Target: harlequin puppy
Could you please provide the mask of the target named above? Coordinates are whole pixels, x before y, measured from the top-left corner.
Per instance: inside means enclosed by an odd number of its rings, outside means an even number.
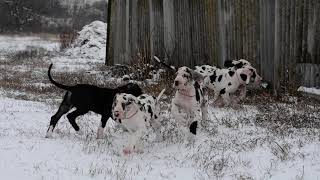
[[[244,59],[239,59],[241,60],[229,60],[225,61],[224,66],[230,70],[234,70],[247,67],[251,72],[252,70],[252,76],[250,78],[250,83],[256,86],[260,86],[261,84],[261,80],[262,80],[261,76],[257,73],[256,69],[252,66],[250,62]]]
[[[257,86],[260,86],[262,78],[260,77],[256,71],[256,69],[252,67],[250,62],[244,59],[239,59],[241,60],[236,60],[230,61],[232,60],[225,61],[225,67],[229,68],[223,70],[218,68],[214,66],[206,65],[196,66],[194,71],[199,73],[200,74],[205,78],[214,74],[215,70],[219,71],[221,74],[224,70],[225,72],[226,73],[230,71],[231,71],[235,73],[237,69],[244,68],[245,68],[249,69],[252,73],[250,77],[250,84],[253,84]],[[225,78],[221,78],[220,81],[217,78],[219,84],[221,80],[227,80],[226,82],[221,82],[230,86],[237,86],[237,90],[241,91],[240,92],[239,96],[233,99],[232,103],[237,103],[241,100],[245,98],[246,94],[246,83],[240,83],[239,87],[236,83],[232,83],[231,80],[228,80]],[[176,72],[176,68],[165,63],[155,56],[156,61],[158,62],[169,69]],[[208,85],[204,85],[204,87],[209,86],[212,88],[208,88],[213,90],[216,89],[211,86],[213,85],[206,84]],[[224,102],[228,101],[227,105],[231,103],[232,102],[226,99],[231,99],[230,98],[224,99],[223,100]],[[216,98],[216,100],[214,97],[214,101],[218,100],[219,95],[219,93]],[[235,92],[230,92],[231,95]],[[231,85],[229,85],[230,81]],[[218,90],[220,89],[219,87]],[[215,94],[217,93],[216,91]]]
[[[252,78],[253,72],[248,68],[246,67],[235,70],[231,69],[217,69],[211,74],[207,76],[204,80],[204,86],[205,86],[214,91],[214,95],[213,102],[215,102],[221,94],[225,105],[229,105],[231,103],[230,98],[230,94],[234,93],[242,86],[246,86],[250,81],[251,76]],[[241,93],[244,93],[241,91],[240,96],[244,96]]]
[[[244,59],[239,59],[241,60],[229,60],[225,61],[224,66],[231,70],[234,70],[242,68],[247,68],[252,72],[252,76],[250,77],[250,81],[249,85],[253,85],[253,87],[260,87],[261,85],[262,80],[261,76],[257,73],[256,69],[252,66],[250,62]],[[245,85],[239,87],[240,94],[241,95],[234,99],[236,103],[245,98],[246,94],[247,85]]]
[[[202,86],[203,77],[202,75],[187,67],[180,67],[177,71],[173,86],[176,90],[176,92],[172,102],[171,112],[176,121],[180,124],[182,131],[188,135],[188,141],[194,141],[195,136],[197,133],[198,125],[200,120],[206,121],[208,117],[207,116],[207,95],[206,91]]]
[[[165,90],[163,89],[157,98],[146,94],[143,94],[137,97],[129,94],[121,93],[116,95],[113,104],[112,109],[113,119],[118,122],[122,124],[131,134],[129,138],[129,142],[127,146],[123,150],[123,154],[129,154],[132,152],[136,152],[140,153],[143,152],[143,146],[141,142],[141,138],[146,132],[149,127],[151,127],[155,130],[158,140],[160,137],[160,123],[158,119],[159,117],[160,108],[159,101]]]
[[[131,83],[118,87],[114,89],[106,88],[101,88],[96,86],[84,84],[80,84],[73,86],[67,86],[59,83],[53,80],[50,73],[53,64],[51,64],[48,71],[48,76],[51,83],[58,87],[67,91],[64,96],[63,100],[56,114],[52,116],[49,127],[46,134],[46,138],[52,137],[52,133],[55,127],[61,116],[69,112],[72,108],[76,109],[67,115],[67,117],[70,123],[77,133],[81,134],[80,129],[76,122],[76,118],[81,115],[83,115],[91,111],[101,115],[101,123],[98,129],[97,138],[103,138],[103,132],[107,122],[109,118],[112,114],[111,113],[112,104],[114,96],[118,93],[128,93],[133,95],[138,96],[142,94],[142,90],[138,85]]]

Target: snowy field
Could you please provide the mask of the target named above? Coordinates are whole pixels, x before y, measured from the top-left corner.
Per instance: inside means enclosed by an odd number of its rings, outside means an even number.
[[[25,47],[34,46],[33,41],[38,39],[20,40],[15,38],[0,36],[7,41],[0,41],[0,69],[2,73],[0,80],[0,179],[22,179],[26,180],[45,179],[55,180],[62,179],[135,179],[233,179],[308,179],[313,180],[320,179],[320,122],[319,103],[311,99],[287,96],[280,100],[275,100],[270,97],[265,97],[252,95],[242,104],[236,108],[221,108],[209,107],[210,122],[203,128],[194,145],[186,144],[168,110],[171,94],[167,94],[162,104],[163,108],[161,115],[163,141],[154,143],[154,135],[151,131],[149,136],[144,139],[145,148],[143,154],[122,155],[122,149],[127,141],[128,134],[117,127],[115,123],[110,119],[107,125],[105,139],[99,140],[95,139],[100,117],[93,113],[86,114],[77,120],[85,134],[80,136],[75,133],[65,116],[61,118],[54,133],[54,138],[50,139],[44,138],[51,117],[57,109],[63,95],[63,91],[56,89],[49,83],[46,72],[50,62],[54,63],[53,74],[56,79],[70,84],[81,83],[87,83],[99,85],[111,85],[107,82],[114,81],[111,77],[108,68],[103,67],[104,62],[83,57],[76,57],[56,52],[57,43],[50,41],[43,42],[40,49],[46,53],[35,54],[31,57],[15,59],[14,54],[26,51]],[[8,53],[15,45],[19,40],[19,47],[16,51]]]
[[[55,112],[56,108],[43,103],[19,100],[2,97],[0,103],[0,153],[1,157],[0,174],[7,179],[217,179],[320,179],[320,170],[319,135],[314,135],[319,131],[314,132],[307,129],[295,130],[287,136],[276,136],[264,128],[258,127],[250,122],[258,112],[253,106],[245,106],[240,110],[210,108],[210,116],[213,123],[212,131],[203,131],[198,137],[195,146],[189,146],[182,141],[177,130],[170,128],[171,120],[161,122],[165,124],[162,130],[165,138],[164,142],[155,143],[151,137],[145,140],[146,147],[144,154],[135,154],[128,156],[124,156],[121,151],[126,142],[127,133],[114,128],[114,121],[109,121],[105,140],[96,140],[95,135],[99,121],[99,117],[93,114],[86,115],[78,120],[85,133],[81,136],[75,134],[66,118],[61,119],[53,139],[43,138],[51,115]],[[164,112],[161,116],[168,120],[168,113]]]
[[[34,48],[42,48],[49,51],[59,51],[60,45],[60,43],[56,41],[52,41],[52,38],[48,39],[40,38],[42,37],[30,36],[8,36],[0,35],[0,49],[1,55],[17,52]]]

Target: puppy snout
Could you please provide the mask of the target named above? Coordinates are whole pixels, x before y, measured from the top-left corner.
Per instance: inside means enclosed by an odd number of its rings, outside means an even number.
[[[114,114],[115,117],[119,117],[120,115],[119,111],[115,111]]]

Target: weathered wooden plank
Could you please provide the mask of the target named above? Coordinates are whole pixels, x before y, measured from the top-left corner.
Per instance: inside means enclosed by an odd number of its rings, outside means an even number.
[[[279,62],[280,56],[279,46],[280,46],[279,40],[280,30],[280,21],[279,23],[280,15],[280,1],[277,1],[273,2],[273,3],[275,11],[274,13],[275,17],[274,28],[274,36],[275,41],[274,42],[274,54],[273,79],[273,85],[274,93],[278,95],[277,91],[280,87],[279,70],[280,70],[278,62]]]
[[[129,55],[132,53],[130,53],[131,49],[129,45],[130,39],[129,41],[130,35],[129,37],[130,23],[130,12],[129,14],[130,8],[130,0],[125,0],[125,10],[124,14],[125,13],[124,17],[125,29],[125,36],[123,42],[124,40],[124,61],[128,61],[132,59],[129,59]]]
[[[294,68],[295,70],[294,63],[295,60],[294,55],[294,43],[295,29],[295,24],[294,19],[295,21],[294,7],[296,6],[295,1],[296,0],[294,0],[289,4],[290,6],[290,22],[289,35],[290,33],[289,42],[289,52],[288,69],[289,73],[288,76],[288,80],[290,84],[290,86],[293,86],[294,78]]]
[[[156,27],[155,26],[155,18],[154,5],[155,1],[151,0],[152,1],[148,1],[148,8],[149,22],[146,22],[149,26],[150,36],[148,40],[147,41],[149,45],[150,56],[145,56],[149,59],[151,59],[154,55],[154,48],[155,50],[154,43],[156,39],[155,36]]]
[[[230,41],[231,47],[230,46],[231,53],[230,58],[232,59],[236,59],[236,30],[237,26],[236,19],[237,18],[236,14],[236,10],[237,10],[235,6],[236,6],[236,2],[235,1],[237,0],[230,0],[230,9],[231,21],[229,25],[231,30],[231,35],[232,33]]]
[[[193,25],[190,25],[190,36],[191,52],[192,58],[195,62],[197,64],[203,64],[203,62],[201,58],[201,54],[203,54],[201,47],[203,47],[201,43],[202,43],[201,34],[202,30],[201,28],[203,21],[202,23],[201,16],[201,10],[202,12],[200,5],[197,0],[189,0],[190,14],[190,23]]]
[[[219,21],[217,29],[218,30],[219,38],[218,44],[219,48],[219,58],[220,60],[218,65],[220,65],[221,66],[226,59],[227,58],[226,41],[226,22],[224,4],[224,0],[218,0],[218,10],[217,8],[218,13]]]
[[[112,40],[111,32],[112,30],[111,31],[112,27],[112,23],[113,24],[111,19],[113,16],[112,17],[112,12],[114,12],[113,7],[112,9],[113,1],[114,0],[110,0],[108,3],[108,5],[107,10],[108,8],[107,21],[108,26],[107,29],[108,27],[106,38],[107,44],[111,44]],[[112,51],[111,47],[113,46],[107,46],[106,49],[106,58],[105,63],[106,65],[110,65],[113,64],[113,60],[112,57],[113,55],[111,51]]]
[[[298,63],[296,69],[300,77],[299,76],[298,80],[300,83],[300,85],[308,87],[320,87],[320,66],[319,64],[305,63]]]
[[[218,56],[217,52],[218,46],[216,42],[217,42],[217,38],[216,40],[217,34],[218,24],[216,24],[217,20],[217,17],[215,9],[217,9],[216,7],[217,1],[206,0],[205,9],[206,14],[205,15],[206,28],[204,33],[204,39],[207,43],[207,47],[208,61],[207,63],[213,65],[217,65],[218,63]]]
[[[139,51],[138,38],[138,18],[139,20],[138,13],[138,0],[131,0],[130,2],[130,6],[129,27],[129,41],[130,51],[128,57],[129,55],[130,60],[136,56]]]
[[[123,56],[123,52],[121,48],[122,46],[123,48],[123,35],[124,37],[123,31],[124,27],[123,20],[123,1],[114,1],[115,9],[114,23],[115,23],[114,37],[113,46],[114,54],[114,58],[118,60],[117,61],[116,63],[123,63],[124,61]]]
[[[174,50],[176,45],[175,40],[175,28],[174,23],[175,25],[174,18],[174,6],[173,1],[175,0],[165,0],[163,1],[163,5],[164,31],[164,47],[165,59],[169,59],[170,64],[172,59]]]
[[[315,58],[314,56],[315,62],[316,64],[320,64],[320,15],[319,11],[320,7],[320,1],[316,1],[315,9],[316,19],[317,19],[316,22],[316,26],[315,24],[316,28],[315,39],[314,51],[313,49],[314,53]]]
[[[265,23],[264,22],[264,14],[265,8],[263,8],[264,6],[264,2],[263,0],[259,0],[258,9],[259,7],[259,25],[258,23],[259,29],[259,42],[258,46],[259,56],[259,62],[261,70],[261,74],[264,79],[266,78],[266,74],[265,69],[262,69],[262,67],[266,67],[265,64],[265,48],[264,44],[265,40],[264,33],[265,35],[264,27]]]
[[[283,21],[284,28],[282,31],[282,35],[284,40],[282,44],[280,45],[284,48],[282,50],[281,67],[281,79],[283,84],[286,85],[287,85],[288,81],[287,76],[287,68],[289,55],[289,24],[290,26],[289,17],[289,5],[291,0],[283,0],[284,2],[282,7],[284,12]]]
[[[249,50],[250,37],[252,34],[252,29],[250,25],[250,21],[249,19],[250,13],[253,13],[252,9],[250,7],[250,0],[244,0],[243,3],[242,8],[245,10],[241,13],[243,13],[243,22],[242,37],[243,35],[242,44],[242,57],[249,60],[250,61],[254,63],[255,63],[250,56],[251,56]]]

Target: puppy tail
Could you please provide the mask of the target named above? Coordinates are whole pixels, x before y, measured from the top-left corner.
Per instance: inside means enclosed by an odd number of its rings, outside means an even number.
[[[71,90],[72,87],[71,86],[67,86],[62,84],[57,83],[59,82],[54,81],[51,75],[51,71],[53,64],[50,64],[48,71],[48,75],[50,82],[56,86],[61,89],[67,90]]]
[[[159,94],[156,100],[158,103],[160,99],[164,93],[166,89],[163,89]]]
[[[171,70],[176,71],[177,71],[175,67],[166,63],[162,61],[156,56],[154,56],[154,58],[156,61],[157,62],[161,64],[165,67]]]

